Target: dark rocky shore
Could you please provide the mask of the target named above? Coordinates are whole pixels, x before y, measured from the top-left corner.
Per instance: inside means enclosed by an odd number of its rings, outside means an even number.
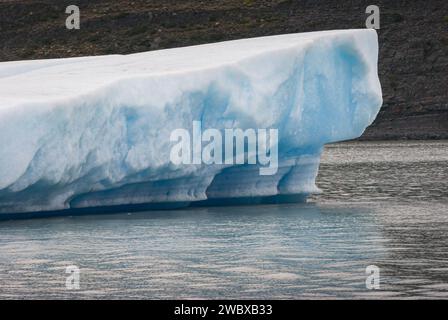
[[[110,54],[115,53],[122,54],[257,36],[334,29],[365,28],[365,9],[372,1],[354,0],[350,1],[284,0],[265,1],[261,0],[154,0],[150,1],[136,0],[68,0],[1,0],[0,5],[0,61]],[[383,89],[384,105],[375,123],[369,127],[361,139],[448,139],[448,0],[378,1],[374,3],[380,7],[381,15],[379,72]],[[81,8],[81,30],[67,30],[65,26],[65,7],[73,3]]]

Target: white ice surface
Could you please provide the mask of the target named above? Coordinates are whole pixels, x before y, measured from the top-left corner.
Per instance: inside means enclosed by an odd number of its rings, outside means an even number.
[[[321,149],[324,144],[358,137],[374,119],[382,103],[381,89],[377,73],[378,44],[376,31],[363,29],[328,31],[257,38],[134,54],[0,63],[0,213],[43,211],[96,206],[195,201],[210,198],[226,198],[305,194],[316,191],[315,182]],[[280,168],[277,175],[262,177],[252,168],[226,168],[222,166],[188,165],[173,166],[169,157],[172,144],[169,140],[171,131],[177,128],[191,128],[193,120],[201,120],[204,128],[278,128]]]

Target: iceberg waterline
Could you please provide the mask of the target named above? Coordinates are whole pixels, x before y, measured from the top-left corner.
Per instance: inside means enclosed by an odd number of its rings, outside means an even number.
[[[47,60],[8,62],[0,63],[0,214],[129,205],[162,204],[221,203],[241,199],[257,202],[304,198],[307,194],[318,191],[315,184],[321,150],[324,144],[358,137],[374,119],[382,104],[381,89],[377,73],[378,42],[375,29],[328,31],[254,38],[189,47],[134,54]],[[227,129],[278,128],[278,172],[271,176],[260,176],[257,165],[175,165],[170,160],[171,143],[169,134],[177,128],[191,129],[193,121],[201,121],[204,128]]]

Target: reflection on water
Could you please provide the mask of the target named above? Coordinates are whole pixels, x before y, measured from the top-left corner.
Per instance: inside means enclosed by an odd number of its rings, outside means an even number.
[[[428,142],[391,142],[383,143],[373,142],[336,144],[327,147],[322,159],[317,184],[325,192],[314,199],[319,202],[328,201],[350,202],[371,201],[386,201],[390,203],[405,201],[442,201],[448,199],[448,141]]]
[[[390,298],[429,297],[448,298],[448,236],[447,185],[448,143],[365,143],[334,145],[326,149],[317,184],[325,193],[313,197],[308,204],[193,209],[103,216],[75,217],[0,222],[0,298],[255,298]],[[65,290],[65,267],[74,264],[81,268],[81,288],[78,292]],[[367,290],[365,268],[372,264],[380,267],[380,290]]]

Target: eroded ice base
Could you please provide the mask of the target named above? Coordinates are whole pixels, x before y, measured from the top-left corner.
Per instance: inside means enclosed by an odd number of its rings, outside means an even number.
[[[374,119],[382,103],[381,90],[377,74],[377,36],[375,30],[339,30],[258,38],[135,54],[49,60],[0,63],[0,213],[31,212],[129,205],[165,204],[176,205],[202,204],[299,200],[317,190],[314,181],[317,173],[321,149],[324,144],[358,137]],[[172,145],[169,139],[171,131],[178,128],[191,129],[192,121],[201,120],[204,128],[275,128],[279,130],[279,153],[280,165],[277,175],[260,177],[257,166],[173,165],[169,156]]]

